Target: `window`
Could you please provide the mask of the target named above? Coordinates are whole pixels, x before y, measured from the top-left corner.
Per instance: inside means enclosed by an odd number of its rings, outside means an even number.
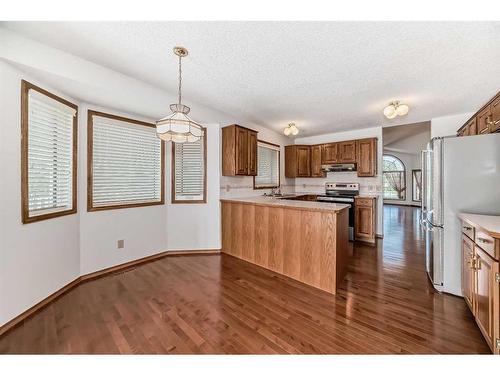
[[[258,167],[257,176],[254,176],[254,189],[277,188],[280,186],[280,146],[274,144],[262,141],[258,141],[257,150],[257,159]]]
[[[383,187],[384,199],[395,200],[406,200],[406,182],[405,167],[401,160],[394,156],[390,155],[383,155]]]
[[[21,85],[21,132],[22,144],[21,151],[22,223],[28,223],[74,213],[77,211],[76,191],[77,187],[76,173],[77,157],[77,106],[24,80]]]
[[[412,170],[412,200],[418,202],[422,201],[421,200],[421,196],[422,178],[422,173],[420,169],[415,169],[417,170]]]
[[[206,130],[203,131],[203,136],[199,141],[192,143],[172,143],[172,203],[206,203]]]
[[[104,113],[88,110],[88,155],[87,159],[88,177],[88,211],[136,207],[164,204],[164,144],[156,135],[155,125],[148,123]]]

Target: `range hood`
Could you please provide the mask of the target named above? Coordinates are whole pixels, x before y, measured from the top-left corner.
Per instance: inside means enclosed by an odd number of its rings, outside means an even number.
[[[355,171],[357,170],[356,165],[357,164],[352,163],[350,164],[326,164],[322,165],[322,170],[326,172],[348,172]]]

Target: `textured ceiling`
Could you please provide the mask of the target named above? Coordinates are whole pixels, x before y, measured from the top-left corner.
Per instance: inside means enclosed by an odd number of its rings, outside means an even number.
[[[184,97],[187,104],[197,102],[233,114],[244,123],[250,121],[278,130],[293,120],[301,128],[303,136],[381,125],[385,126],[426,121],[438,116],[473,111],[500,89],[500,23],[388,22],[7,22],[0,25],[31,38],[149,83],[173,93],[177,86],[176,60],[171,51],[174,45],[186,46],[190,53],[183,66]],[[381,109],[393,99],[400,99],[412,107],[408,116],[391,120],[384,119]]]

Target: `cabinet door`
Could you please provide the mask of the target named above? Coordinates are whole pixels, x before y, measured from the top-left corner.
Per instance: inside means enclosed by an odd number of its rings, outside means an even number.
[[[492,103],[490,106],[491,108],[491,116],[490,133],[496,132],[500,130],[500,94]]]
[[[357,173],[359,177],[372,177],[376,175],[377,171],[377,138],[372,138],[370,139],[366,139],[358,140],[356,149],[357,153]]]
[[[248,131],[245,129],[236,126],[236,174],[241,175],[248,175]]]
[[[477,135],[477,127],[476,118],[474,118],[467,124],[468,134],[469,135]]]
[[[474,245],[472,241],[464,234],[462,234],[462,290],[464,298],[469,307],[473,313],[475,313],[474,308],[473,301],[474,279]]]
[[[491,120],[491,115],[490,106],[487,106],[486,108],[477,115],[477,134],[485,134],[490,132],[489,127],[489,123]]]
[[[339,162],[344,163],[355,163],[356,161],[356,141],[346,141],[344,142],[340,142],[338,145],[338,156]]]
[[[373,230],[374,224],[373,217],[374,219],[374,214],[372,206],[355,206],[355,235],[356,239],[369,240],[373,238],[374,234]]]
[[[257,174],[257,133],[250,131],[248,131],[248,175],[252,176],[256,176]]]
[[[308,146],[297,146],[297,176],[300,177],[308,177],[311,175],[310,170],[310,147]]]
[[[321,168],[321,145],[313,145],[315,146],[311,146],[311,176],[314,177],[324,177],[324,173]]]
[[[478,246],[475,246],[475,287],[473,299],[475,306],[475,313],[476,321],[491,349],[495,352],[495,342],[498,335],[498,322],[499,318],[498,303],[499,294],[498,283],[495,279],[495,276],[498,271],[498,262],[494,260]]]
[[[331,143],[327,144],[323,144],[322,147],[322,157],[321,155],[322,164],[328,164],[337,163],[338,161],[338,143]]]

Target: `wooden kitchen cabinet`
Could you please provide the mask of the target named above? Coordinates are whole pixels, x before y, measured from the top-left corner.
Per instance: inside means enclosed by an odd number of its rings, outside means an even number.
[[[225,176],[253,176],[257,175],[257,132],[253,130],[235,124],[222,128],[222,174]]]
[[[338,143],[329,143],[321,145],[322,152],[321,161],[322,159],[322,164],[332,164],[337,163],[339,162],[338,155]]]
[[[356,240],[374,244],[376,241],[376,197],[355,197],[355,202],[354,235]]]
[[[474,312],[473,299],[472,297],[474,289],[474,263],[475,259],[474,250],[474,245],[473,241],[464,234],[462,234],[462,291],[464,298],[470,309]]]
[[[459,217],[462,221],[462,290],[464,298],[474,316],[478,326],[493,353],[500,354],[500,287],[499,261],[500,249],[500,217],[496,216],[478,215],[460,213]]]
[[[499,303],[499,284],[495,277],[498,273],[498,262],[493,259],[484,251],[477,245],[475,247],[475,259],[474,263],[475,271],[475,286],[473,296],[474,309],[473,310],[477,323],[482,333],[493,352],[497,350],[496,339],[499,337],[498,332],[499,326],[498,322],[499,318],[498,301]]]
[[[320,145],[314,145],[310,147],[311,151],[311,177],[325,177],[325,173],[322,169],[322,155],[321,157],[322,150],[322,146]]]
[[[377,173],[377,138],[369,138],[365,139],[361,139],[356,141],[356,153],[357,169],[357,173],[359,177],[374,177]]]
[[[491,116],[490,131],[491,133],[500,131],[500,95],[498,95],[493,101],[490,106],[491,110]]]
[[[304,177],[311,177],[311,147],[307,145],[292,145],[290,146],[285,146],[285,175],[287,178]]]
[[[480,112],[477,116],[477,134],[484,134],[489,133],[489,122],[491,118],[491,115],[490,106],[488,106]]]
[[[485,105],[465,124],[457,130],[457,136],[468,136],[500,132],[500,92]]]
[[[340,142],[338,144],[338,157],[339,163],[355,163],[356,161],[356,143],[355,139],[350,141],[346,141]]]

